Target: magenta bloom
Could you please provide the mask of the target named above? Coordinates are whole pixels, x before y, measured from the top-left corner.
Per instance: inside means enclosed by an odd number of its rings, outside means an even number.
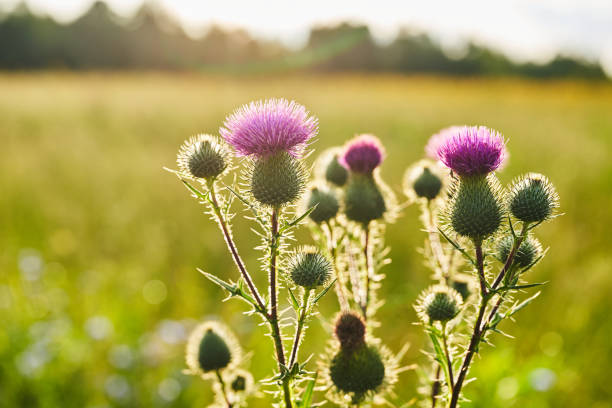
[[[233,146],[239,155],[246,156],[253,155],[259,157],[266,157],[281,151],[285,151],[297,158],[302,156],[309,140],[318,133],[318,121],[315,117],[309,116],[309,112],[301,105],[293,101],[289,102],[285,99],[270,99],[263,101],[252,102],[239,108],[226,118],[224,125],[220,130],[222,137]]]
[[[460,176],[466,176],[485,175],[499,168],[502,164],[507,154],[503,137],[499,132],[482,126],[474,127],[464,127],[456,129],[449,134],[447,136],[437,148],[437,158],[441,161],[448,167]]]
[[[339,158],[339,162],[348,169],[353,172],[365,174],[371,174],[375,168],[380,165],[384,157],[385,152],[383,147],[378,138],[372,135],[364,134],[357,137],[348,142],[344,149],[343,153]]]
[[[436,160],[438,159],[437,153],[439,146],[443,144],[448,137],[462,128],[461,126],[451,126],[446,128],[442,129],[435,134],[431,136],[426,145],[425,148],[426,157]]]

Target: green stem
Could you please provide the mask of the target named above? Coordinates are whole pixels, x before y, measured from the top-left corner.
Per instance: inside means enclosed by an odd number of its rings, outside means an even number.
[[[344,275],[340,269],[337,260],[337,248],[336,243],[334,239],[333,228],[329,221],[326,221],[326,224],[328,247],[329,252],[332,259],[332,263],[336,274],[337,279],[335,285],[335,290],[337,295],[341,310],[350,310],[345,291],[346,284]]]
[[[370,302],[370,298],[371,264],[369,247],[370,239],[370,228],[368,223],[364,227],[364,244],[363,251],[365,262],[365,285],[361,305],[362,312],[364,320],[367,320],[367,310]]]
[[[216,195],[214,180],[208,181],[208,184],[213,210],[217,218],[218,223],[225,239],[227,245],[233,258],[235,263],[248,287],[251,294],[256,301],[261,313],[266,313],[266,307],[259,293],[238,252],[230,231],[224,218],[218,203]]]
[[[225,384],[221,374],[219,370],[216,370],[216,375],[221,388],[223,397],[227,405],[227,408],[232,408],[233,404],[231,403],[227,394]]]
[[[300,340],[301,335],[303,330],[306,317],[308,312],[310,295],[312,290],[308,289],[305,289],[300,314],[298,318],[298,324],[296,330],[290,358],[289,367],[290,370],[293,366],[297,358],[297,353],[299,348]]]
[[[278,319],[277,290],[277,273],[276,262],[279,243],[278,222],[278,208],[273,208],[271,216],[270,256],[269,261],[269,291],[270,301],[269,320],[276,351],[279,369],[282,373],[286,363],[284,349]],[[284,379],[282,383],[284,400],[286,408],[293,408],[290,385],[288,379]]]
[[[426,225],[429,238],[429,241],[432,254],[436,261],[441,273],[441,279],[448,284],[450,279],[450,263],[444,253],[439,237],[435,223],[434,214],[432,210],[432,200],[428,200],[426,208],[428,225]]]
[[[441,372],[442,368],[440,364],[436,364],[437,367],[435,375],[435,378],[432,384],[431,397],[432,404],[432,408],[435,408],[436,406],[437,401],[437,397],[440,393],[440,389],[441,381],[440,383]]]
[[[444,325],[443,330],[443,345],[449,374],[450,386],[449,384],[450,389],[454,389],[454,377],[452,365],[452,361],[448,346],[446,329],[446,325]]]

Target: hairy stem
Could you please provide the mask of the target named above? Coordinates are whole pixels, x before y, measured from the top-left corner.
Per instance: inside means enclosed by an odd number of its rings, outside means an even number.
[[[293,344],[288,368],[291,369],[293,366],[297,358],[297,354],[299,347],[301,335],[304,328],[305,321],[308,311],[309,305],[309,301],[311,290],[309,289],[305,289],[301,307],[300,315],[299,315]]]
[[[226,388],[225,383],[219,370],[216,370],[216,374],[222,393],[225,403],[226,401],[227,408],[232,408],[233,404],[230,401],[228,396],[226,392]]]
[[[464,381],[467,375],[472,358],[478,348],[481,338],[481,326],[483,318],[489,298],[487,291],[484,273],[484,259],[482,249],[482,242],[474,242],[476,255],[476,265],[481,285],[481,298],[477,317],[474,326],[470,342],[461,366],[456,383],[452,388],[451,401],[449,407],[456,408]]]
[[[436,369],[435,378],[432,384],[431,394],[432,408],[435,408],[436,406],[437,401],[437,397],[440,393],[441,383],[440,379],[441,375],[441,369],[442,369],[441,365],[436,363],[437,368]]]
[[[364,319],[367,320],[367,311],[370,301],[370,294],[371,268],[370,249],[369,251],[370,243],[370,228],[368,223],[364,227],[364,235],[363,254],[365,261],[365,271],[364,288],[363,292],[362,297],[361,307]]]
[[[332,263],[335,271],[337,279],[335,285],[335,290],[337,295],[341,310],[347,310],[350,308],[347,299],[345,291],[346,284],[344,275],[340,269],[337,260],[337,248],[333,232],[333,227],[327,220],[324,229],[326,232],[328,244],[328,250],[332,259]]]
[[[262,313],[266,313],[266,307],[261,297],[237,250],[230,231],[224,218],[217,200],[214,181],[210,181],[208,184],[213,210],[217,218],[218,223],[222,232],[227,245],[233,258],[235,263],[248,287],[251,294],[255,300]]]
[[[284,350],[278,318],[277,291],[277,272],[276,263],[279,243],[278,222],[278,208],[273,208],[271,216],[271,220],[269,266],[269,294],[270,300],[269,321],[275,345],[279,369],[283,373],[283,367],[286,367],[286,363]],[[284,379],[282,383],[284,400],[286,408],[293,408],[290,385],[288,379]]]
[[[445,255],[436,229],[434,214],[432,207],[432,201],[428,199],[426,208],[428,225],[426,225],[431,251],[434,258],[437,264],[440,269],[441,279],[448,284],[450,277],[450,263],[448,259]]]

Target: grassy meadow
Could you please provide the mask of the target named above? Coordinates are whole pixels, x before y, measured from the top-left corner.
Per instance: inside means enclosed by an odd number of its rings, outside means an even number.
[[[480,379],[466,387],[469,408],[612,407],[612,388],[608,374],[612,363],[612,260],[610,249],[612,218],[612,85],[607,83],[541,82],[386,76],[213,77],[194,74],[0,74],[0,407],[200,407],[212,402],[208,383],[183,374],[185,333],[198,319],[221,318],[233,328],[245,349],[252,352],[250,368],[257,380],[273,373],[272,344],[246,315],[243,302],[222,302],[224,294],[196,272],[197,267],[230,279],[238,275],[215,226],[174,176],[162,170],[162,166],[174,167],[176,148],[189,136],[199,132],[216,133],[226,114],[249,100],[280,96],[299,101],[320,118],[320,134],[314,146],[317,151],[342,143],[356,133],[372,132],[380,137],[389,152],[381,173],[398,194],[404,169],[423,156],[423,146],[432,132],[452,124],[482,124],[501,130],[509,140],[510,162],[499,177],[505,184],[524,171],[546,173],[558,188],[564,216],[538,229],[538,238],[550,249],[548,257],[529,274],[532,281],[550,281],[539,298],[519,315],[517,325],[506,321],[501,329],[517,338],[496,337],[496,347],[484,347],[470,374]],[[411,303],[430,280],[418,248],[424,241],[416,207],[409,207],[388,231],[387,242],[393,248],[382,291],[386,304],[378,311],[382,324],[375,334],[394,351],[410,342],[405,365],[426,361],[421,351],[427,344]],[[256,269],[258,255],[250,249],[258,241],[245,222],[238,222],[234,230],[246,262]],[[329,334],[314,320],[302,353],[318,353]],[[417,375],[410,371],[401,374],[397,401],[406,402],[416,396]],[[334,295],[322,299],[320,313],[327,318],[338,310]],[[270,407],[270,401],[264,397],[251,400],[251,407]],[[262,288],[267,277],[263,273],[255,277]]]

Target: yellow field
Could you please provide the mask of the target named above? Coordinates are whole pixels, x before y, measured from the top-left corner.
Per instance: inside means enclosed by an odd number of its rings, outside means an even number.
[[[253,352],[250,365],[257,380],[273,374],[272,348],[261,327],[254,326],[241,302],[221,303],[224,295],[195,272],[195,266],[231,279],[237,276],[214,225],[164,166],[173,167],[178,145],[197,132],[216,133],[226,114],[241,104],[258,98],[283,97],[297,100],[320,118],[320,134],[314,146],[317,151],[340,143],[357,133],[375,133],[389,151],[381,174],[399,194],[403,170],[422,156],[426,139],[439,128],[455,124],[482,124],[501,130],[509,140],[510,162],[499,178],[505,183],[522,172],[535,171],[548,175],[560,192],[563,217],[539,229],[538,237],[551,252],[531,274],[532,281],[550,281],[540,297],[519,315],[517,324],[504,323],[502,329],[517,339],[496,338],[496,348],[486,347],[470,372],[479,379],[465,388],[471,407],[612,407],[612,388],[609,380],[612,297],[612,267],[609,239],[612,222],[612,85],[599,83],[536,82],[381,76],[206,77],[195,74],[0,74],[0,320],[0,384],[2,405],[7,407],[204,406],[212,398],[206,382],[183,375],[183,324],[207,317],[221,317],[235,329],[245,349]],[[394,351],[410,343],[405,365],[427,361],[420,351],[427,344],[411,304],[430,280],[417,248],[424,240],[414,207],[387,231],[393,263],[384,270],[388,277],[383,286],[385,304],[378,314],[382,324],[375,334]],[[247,262],[256,265],[258,255],[249,249],[257,240],[243,222],[235,228]],[[304,351],[317,353],[328,334],[317,320],[311,326]],[[404,403],[416,395],[416,373],[406,372],[396,390]],[[553,384],[549,391],[537,391],[539,368],[551,369]],[[337,307],[333,297],[322,300],[321,315],[331,317]],[[269,401],[262,397],[248,406],[269,407]],[[264,275],[257,277],[263,288]]]

